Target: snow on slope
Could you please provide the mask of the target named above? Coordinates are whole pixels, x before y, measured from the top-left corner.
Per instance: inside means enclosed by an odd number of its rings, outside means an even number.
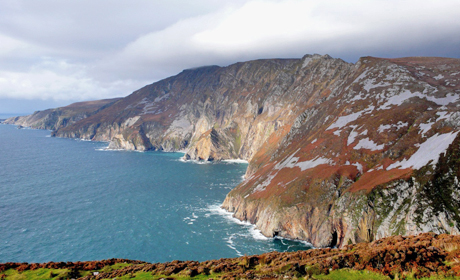
[[[421,144],[419,148],[409,159],[405,159],[399,162],[396,162],[387,167],[387,170],[398,168],[404,169],[407,168],[419,169],[427,164],[431,161],[432,166],[438,162],[440,154],[445,152],[451,143],[452,143],[459,132],[458,130],[457,132],[453,132],[444,134],[436,134],[429,138],[423,143]]]

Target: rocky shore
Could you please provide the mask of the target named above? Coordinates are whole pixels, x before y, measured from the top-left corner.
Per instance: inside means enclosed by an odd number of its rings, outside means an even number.
[[[6,263],[0,264],[0,279],[7,279],[154,279],[417,279],[421,278],[430,279],[460,279],[460,236],[444,234],[426,233],[414,236],[394,236],[367,243],[362,243],[346,245],[341,249],[335,249],[327,248],[285,253],[273,252],[258,255],[227,259],[211,260],[202,262],[190,261],[174,261],[166,263],[150,263],[120,259],[113,259],[101,261],[77,262],[53,262],[41,264],[13,263]]]

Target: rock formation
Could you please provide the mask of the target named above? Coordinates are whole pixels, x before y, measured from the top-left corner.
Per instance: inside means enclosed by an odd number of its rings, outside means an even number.
[[[390,59],[363,57],[355,65],[326,55],[307,55],[300,59],[271,59],[237,63],[226,67],[210,66],[186,70],[177,75],[144,87],[124,98],[109,104],[82,119],[65,125],[55,125],[53,135],[60,137],[75,137],[96,140],[111,141],[109,147],[114,149],[175,151],[186,150],[185,159],[202,160],[243,159],[250,161],[245,180],[228,194],[223,206],[238,218],[256,224],[264,235],[306,240],[318,247],[329,246],[342,247],[346,244],[377,239],[392,235],[433,231],[437,233],[458,233],[460,228],[458,175],[460,171],[459,137],[460,125],[460,60],[445,58],[410,58]]]

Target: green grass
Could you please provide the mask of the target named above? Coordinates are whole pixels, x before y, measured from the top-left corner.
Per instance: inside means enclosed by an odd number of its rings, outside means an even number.
[[[70,270],[68,269],[49,269],[41,268],[41,269],[22,271],[24,272],[18,272],[18,271],[14,269],[10,269],[1,273],[0,274],[5,274],[7,280],[20,280],[24,279],[31,280],[54,279],[57,279],[65,277]]]
[[[329,280],[390,280],[391,278],[374,272],[363,270],[365,271],[359,271],[348,269],[339,269],[341,270],[336,270],[332,271],[329,275],[313,275],[314,279]]]
[[[447,277],[440,275],[437,275],[426,278],[418,278],[409,277],[404,280],[410,280],[414,279],[421,280],[459,280],[460,278],[460,277],[456,276],[451,276]]]
[[[361,271],[358,271],[350,269],[342,269],[333,271],[328,275],[313,275],[311,279],[326,280],[390,280],[391,278],[378,273],[365,270]],[[419,278],[415,278],[411,276],[403,277],[400,276],[398,279],[405,280],[416,280],[414,279],[421,280],[460,280],[460,277],[452,276],[446,277],[442,275],[436,275],[431,277]]]
[[[138,272],[133,275],[133,278],[129,275],[125,275],[121,277],[117,277],[117,280],[126,280],[131,279],[142,280],[146,279],[153,280],[157,280],[163,278],[167,279],[168,278],[173,278],[176,280],[206,280],[212,278],[216,279],[218,274],[206,275],[198,275],[194,277],[185,276],[181,275],[172,275],[168,276],[162,275],[152,275],[151,272]]]
[[[126,263],[115,263],[117,264],[109,265],[104,267],[99,271],[104,272],[112,272],[110,271],[121,269],[132,265],[134,264]]]

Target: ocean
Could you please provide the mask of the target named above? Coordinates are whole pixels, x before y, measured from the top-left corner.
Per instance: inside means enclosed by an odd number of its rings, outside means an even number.
[[[245,163],[231,162],[211,163],[183,162],[181,153],[114,151],[105,150],[107,143],[50,137],[50,131],[26,129],[18,129],[12,125],[0,125],[0,262],[86,261],[113,258],[123,258],[153,262],[163,262],[175,260],[203,260],[234,257],[274,251],[292,251],[312,248],[309,244],[290,240],[266,238],[252,225],[238,221],[219,207],[227,193],[241,181],[247,167]]]

